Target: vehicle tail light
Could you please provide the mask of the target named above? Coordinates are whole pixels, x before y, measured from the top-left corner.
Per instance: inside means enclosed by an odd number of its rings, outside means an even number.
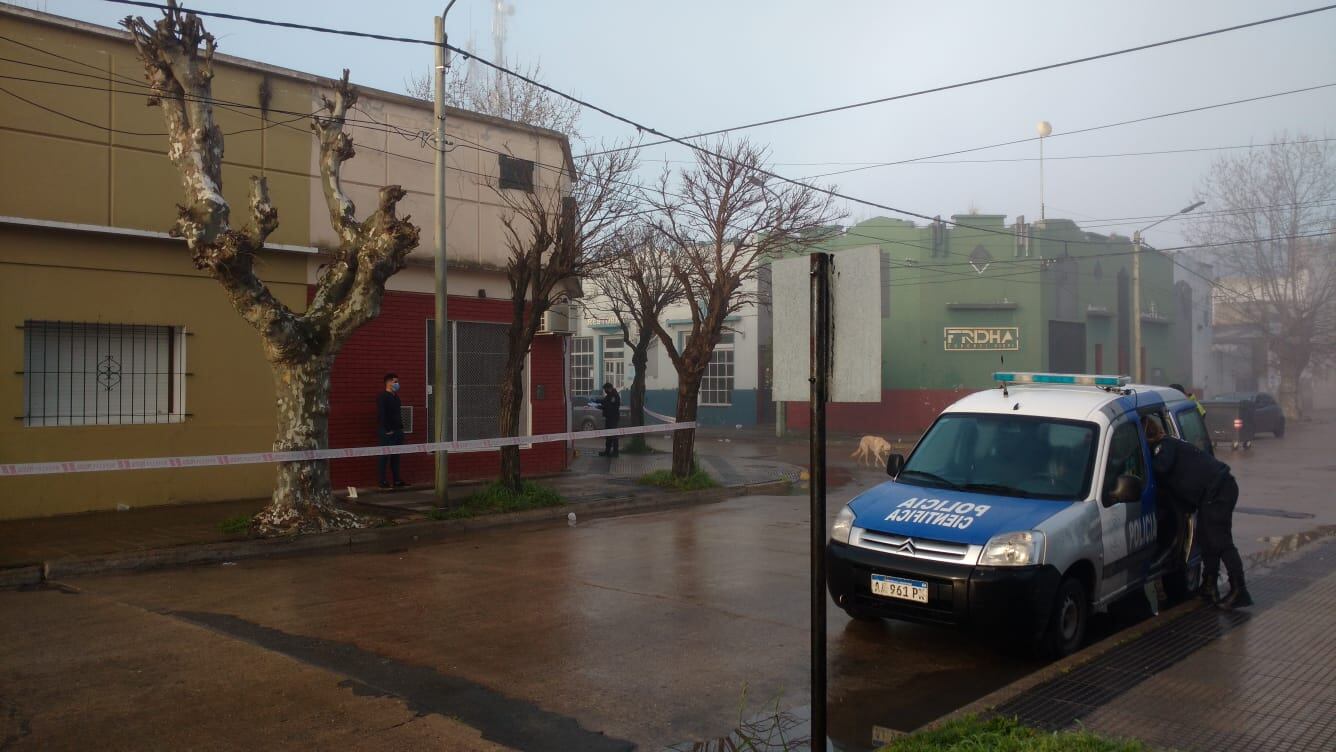
[[[1242,419],[1237,418],[1233,421],[1233,425],[1236,430],[1242,429],[1243,425]]]

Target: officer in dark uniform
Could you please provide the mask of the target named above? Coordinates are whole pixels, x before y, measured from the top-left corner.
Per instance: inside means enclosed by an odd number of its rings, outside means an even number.
[[[1238,499],[1239,488],[1228,466],[1189,443],[1166,435],[1158,419],[1149,415],[1144,421],[1146,437],[1152,448],[1152,470],[1157,483],[1189,511],[1197,511],[1203,561],[1203,597],[1227,609],[1251,606],[1253,602],[1246,588],[1242,561],[1232,539],[1232,515]],[[1217,587],[1219,568],[1222,560],[1229,578],[1230,591],[1221,599]]]
[[[593,400],[593,404],[600,408],[605,420],[605,428],[610,429],[617,428],[619,424],[621,400],[618,392],[611,383],[604,383],[603,388],[604,395],[600,398]],[[599,456],[615,457],[619,456],[619,441],[617,436],[606,436],[605,441],[605,450],[599,453]]]

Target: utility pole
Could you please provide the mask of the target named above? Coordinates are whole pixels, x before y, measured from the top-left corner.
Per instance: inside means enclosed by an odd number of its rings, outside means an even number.
[[[1141,297],[1141,258],[1143,249],[1141,231],[1137,230],[1133,236],[1133,250],[1131,284],[1131,305],[1132,349],[1131,356],[1132,372],[1131,377],[1134,383],[1143,383],[1142,342]]]
[[[449,63],[449,51],[446,47],[445,18],[456,0],[450,0],[441,16],[435,18],[435,39],[436,45],[434,79],[435,157],[434,163],[435,223],[434,291],[435,295],[435,335],[432,384],[433,426],[436,441],[447,441],[451,435],[449,431],[450,386],[447,382],[449,374],[447,281],[448,277],[446,247],[447,226],[446,221],[446,134],[445,127],[446,107],[444,98],[445,76]],[[434,454],[435,481],[434,485],[436,506],[444,509],[448,504],[448,454],[443,451]]]
[[[1141,309],[1141,259],[1145,250],[1142,239],[1142,233],[1175,216],[1187,214],[1203,206],[1205,201],[1198,201],[1173,214],[1164,217],[1149,225],[1134,232],[1133,241],[1131,306],[1132,310],[1131,324],[1132,344],[1131,360],[1132,366],[1130,375],[1135,383],[1145,383],[1144,374]]]
[[[832,349],[831,253],[813,253],[810,257],[811,281],[810,434],[809,442],[810,462],[811,665],[811,751],[825,750],[827,745],[826,618],[826,568],[825,564],[826,522],[826,422]]]

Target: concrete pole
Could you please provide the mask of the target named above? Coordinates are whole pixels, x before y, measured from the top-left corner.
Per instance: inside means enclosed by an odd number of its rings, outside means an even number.
[[[1131,320],[1132,347],[1131,357],[1132,371],[1130,375],[1134,383],[1142,383],[1142,331],[1141,308],[1141,259],[1143,248],[1140,230],[1133,235],[1132,277],[1131,282],[1132,313]]]
[[[435,149],[434,172],[435,214],[435,340],[433,370],[433,425],[436,441],[447,441],[451,435],[449,430],[450,386],[447,382],[449,377],[447,281],[448,277],[446,247],[446,144],[445,121],[446,110],[444,99],[445,73],[449,63],[449,53],[445,46],[445,14],[435,18],[435,34],[436,48],[434,80]],[[448,505],[448,454],[442,451],[434,454],[435,483],[435,505],[441,509]]]

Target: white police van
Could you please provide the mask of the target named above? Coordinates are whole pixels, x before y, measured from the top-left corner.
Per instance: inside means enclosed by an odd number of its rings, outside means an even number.
[[[975,627],[989,634],[1027,642],[1049,654],[1066,655],[1081,646],[1090,614],[1162,577],[1170,598],[1184,598],[1200,586],[1200,559],[1193,544],[1193,520],[1158,499],[1140,419],[1157,414],[1169,433],[1211,451],[1209,437],[1197,405],[1175,389],[1129,384],[1127,377],[1006,372],[993,374],[1000,387],[969,395],[947,408],[921,438],[908,458],[893,454],[886,467],[893,479],[857,496],[836,515],[827,549],[828,589],[834,601],[855,619],[891,618]]]

